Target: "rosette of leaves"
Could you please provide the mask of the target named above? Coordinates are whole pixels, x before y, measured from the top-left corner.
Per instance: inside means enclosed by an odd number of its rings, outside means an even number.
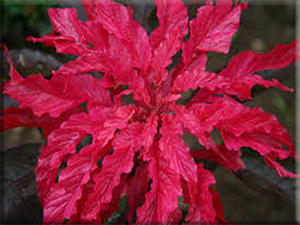
[[[120,196],[126,195],[129,207],[127,215],[129,223],[148,224],[178,223],[181,219],[191,223],[209,224],[214,223],[226,223],[220,198],[213,187],[216,182],[212,173],[203,167],[201,160],[209,160],[219,163],[229,170],[234,171],[245,168],[241,158],[241,147],[249,147],[262,155],[265,163],[283,177],[299,178],[299,176],[287,170],[277,161],[291,157],[296,158],[295,148],[289,134],[273,115],[266,113],[260,108],[251,109],[240,102],[251,99],[251,89],[255,84],[267,87],[274,86],[287,91],[293,91],[275,80],[265,80],[254,73],[258,71],[283,68],[296,61],[296,42],[286,45],[279,45],[267,54],[257,54],[248,50],[235,56],[219,74],[205,70],[208,50],[228,54],[232,36],[237,32],[241,12],[248,7],[242,3],[232,4],[231,0],[218,1],[216,5],[209,1],[198,9],[196,18],[189,21],[185,5],[179,0],[173,1],[155,0],[159,25],[150,35],[134,20],[132,8],[107,0],[83,0],[89,21],[78,21],[75,9],[52,8],[47,10],[54,30],[48,35],[40,38],[28,37],[29,41],[44,42],[46,46],[54,46],[57,52],[78,55],[76,59],[63,65],[47,81],[40,73],[23,78],[14,68],[8,57],[11,79],[3,84],[1,92],[19,101],[19,108],[9,108],[2,112],[3,130],[20,126],[41,127],[48,142],[41,148],[36,171],[37,188],[40,201],[44,209],[43,214],[44,223],[60,224],[103,223],[117,210]],[[191,152],[182,137],[185,132],[197,138],[203,149]],[[184,91],[200,89],[186,105],[177,104]],[[220,147],[210,137],[214,128],[220,131],[224,143]],[[77,144],[87,135],[92,135],[92,143],[76,151]],[[181,59],[175,67],[168,71],[174,55],[182,49]],[[188,204],[188,214],[184,219],[177,198]],[[121,97],[130,95],[134,98],[132,104],[124,104]],[[101,73],[102,79],[92,75],[95,71]],[[189,40],[182,41],[189,34]],[[2,46],[8,54],[6,47]]]

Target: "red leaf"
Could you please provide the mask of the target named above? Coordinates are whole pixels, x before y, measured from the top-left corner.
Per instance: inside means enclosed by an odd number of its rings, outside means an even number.
[[[183,135],[182,127],[180,125],[180,121],[176,120],[176,118],[170,114],[167,114],[162,116],[162,126],[160,132],[162,136],[159,141],[159,148],[163,150],[165,158],[169,161],[169,165],[170,169],[174,170],[175,173],[182,176],[186,181],[191,182],[197,182],[196,176],[197,178],[197,170],[196,165],[192,157],[189,153],[189,148],[185,145],[184,140],[179,136]]]
[[[74,9],[48,9],[53,31],[47,36],[28,39],[56,47],[57,52],[78,54],[76,60],[64,64],[48,81],[38,74],[24,78],[15,70],[9,58],[7,47],[1,45],[7,55],[11,79],[1,85],[4,93],[19,101],[20,108],[10,108],[2,113],[5,118],[3,130],[18,126],[41,126],[47,136],[47,144],[41,150],[36,171],[38,196],[44,209],[44,223],[63,223],[65,218],[70,220],[66,223],[87,223],[100,224],[106,221],[117,208],[120,196],[127,193],[129,208],[128,219],[131,223],[136,209],[137,223],[148,224],[178,223],[182,215],[177,198],[184,196],[184,202],[189,204],[188,222],[202,224],[225,223],[220,198],[211,186],[215,184],[214,176],[200,164],[195,164],[193,157],[214,161],[233,171],[245,167],[240,159],[242,147],[249,147],[259,152],[264,158],[268,166],[274,169],[280,176],[300,178],[287,170],[276,160],[297,157],[292,140],[274,116],[263,112],[260,108],[249,109],[228,96],[233,94],[241,100],[251,99],[251,88],[257,84],[267,87],[274,86],[290,91],[276,80],[268,81],[253,73],[267,69],[280,69],[297,60],[296,42],[289,45],[279,45],[271,52],[265,55],[247,51],[238,55],[218,74],[206,71],[207,51],[228,53],[232,36],[238,30],[240,14],[247,4],[237,4],[233,6],[231,0],[218,0],[216,6],[209,0],[198,10],[197,17],[190,21],[190,39],[182,44],[182,40],[188,33],[188,17],[185,5],[180,1],[155,0],[159,27],[152,32],[149,39],[145,30],[133,19],[134,15],[131,8],[111,0],[82,0],[90,21],[79,21]],[[194,135],[206,149],[192,153],[182,139],[183,131]],[[181,97],[180,93],[191,89],[200,89],[187,105],[178,105],[176,101]],[[76,154],[76,146],[87,133],[92,135],[93,143]],[[210,137],[214,128],[219,129],[225,144],[219,148]],[[178,65],[169,70],[172,58],[182,48],[182,57]],[[122,96],[133,94],[133,103],[125,107]],[[104,79],[100,80],[87,73],[99,71]],[[87,112],[76,111],[81,103],[87,103]],[[59,169],[64,162],[67,166],[63,169]],[[98,166],[100,159],[103,166]],[[283,144],[290,150],[285,150]]]
[[[79,55],[92,53],[96,50],[101,51],[106,51],[108,48],[108,35],[107,31],[103,28],[101,24],[93,21],[79,21],[77,17],[77,10],[69,8],[67,9],[52,8],[47,10],[53,27],[53,31],[47,36],[39,38],[29,37],[26,41],[40,42],[44,42],[46,46],[54,46],[59,53],[66,53]]]
[[[104,204],[102,208],[103,209],[100,213],[100,217],[103,222],[108,220],[108,219],[112,214],[114,212],[118,211],[119,207],[119,203],[121,195],[123,195],[125,191],[125,186],[127,175],[125,175],[121,177],[121,180],[118,186],[114,188],[112,200],[108,203]]]
[[[47,10],[47,11],[53,27],[53,30],[58,33],[62,35],[68,36],[73,38],[77,41],[75,42],[81,42],[83,43],[87,40],[84,38],[84,34],[82,31],[80,22],[77,17],[77,10],[75,9],[69,8],[65,9],[55,8],[51,8]]]
[[[144,202],[145,198],[145,194],[147,193],[149,185],[150,179],[148,175],[148,168],[147,164],[144,164],[136,168],[134,175],[129,179],[126,190],[128,204],[129,206],[129,210],[127,215],[128,221],[129,223],[133,223],[132,217],[133,217],[136,208],[140,206],[142,202]]]
[[[133,18],[131,10],[123,5],[114,2],[109,0],[95,1],[83,1],[87,12],[89,17],[94,21],[102,25],[109,33],[114,35],[121,40],[124,45],[127,46],[131,54],[132,62],[132,66],[135,67],[146,70],[150,62],[151,56],[151,50],[148,37],[146,32]]]
[[[139,79],[136,71],[131,68],[131,62],[129,57],[129,53],[126,49],[120,48],[114,48],[117,50],[110,53],[97,52],[79,57],[75,60],[65,64],[55,73],[58,74],[72,74],[83,73],[93,71],[103,72],[106,74],[113,75],[115,81],[123,85],[129,83],[135,87],[137,87],[137,84],[143,85]],[[136,84],[133,83],[132,79],[136,80]]]
[[[227,110],[232,109],[230,119],[228,118],[226,122],[221,122],[222,124],[218,125],[224,138],[226,146],[230,149],[238,149],[234,146],[239,146],[239,141],[241,141],[240,144],[246,146],[241,142],[247,142],[247,146],[248,146],[260,152],[261,155],[267,154],[271,151],[278,152],[283,156],[280,158],[285,158],[292,153],[287,153],[288,151],[282,149],[281,143],[285,144],[290,150],[291,152],[295,152],[294,151],[292,140],[284,128],[273,115],[268,114],[263,112],[261,108],[250,109],[240,104],[236,103],[232,106],[233,102],[229,102],[231,103],[227,103]],[[236,143],[232,145],[226,139],[226,135],[229,133],[233,134],[236,138]],[[235,109],[235,112],[232,110]]]
[[[32,75],[25,78],[22,78],[11,63],[9,57],[8,52],[6,52],[8,61],[10,63],[11,69],[10,74],[12,79],[4,83],[2,87],[3,91],[3,94],[8,94],[14,99],[18,100],[20,108],[31,108],[34,114],[39,117],[48,112],[51,117],[57,117],[65,111],[76,106],[85,101],[88,101],[89,106],[95,104],[93,103],[102,104],[108,106],[112,104],[110,100],[109,92],[104,89],[102,82],[90,75],[79,75],[75,77],[70,75],[62,76],[61,75],[53,76],[51,80],[44,79],[42,75]],[[3,47],[7,50],[5,46]]]
[[[263,112],[260,108],[251,109],[238,103],[232,99],[228,98],[220,98],[219,100],[210,105],[208,104],[196,104],[192,106],[198,118],[211,126],[217,127],[221,132],[226,147],[230,150],[235,151],[239,151],[241,147],[249,147],[259,152],[263,156],[273,155],[276,158],[285,159],[291,156],[295,157],[296,155],[292,140],[285,129],[277,120],[274,116]],[[282,144],[286,145],[290,149],[288,150],[282,149]],[[277,167],[274,163],[272,167],[273,168]]]
[[[217,100],[220,97],[218,97],[213,94],[214,93],[208,90],[209,89],[201,88],[194,96],[186,105],[188,107],[192,106],[195,103],[211,103]]]
[[[141,154],[141,157],[145,152],[149,151],[149,150],[153,143],[156,133],[157,133],[158,117],[155,111],[151,111],[151,115],[148,117],[143,130],[142,133],[144,150],[143,151]]]
[[[120,184],[113,190],[113,196],[112,200],[109,204],[105,204],[102,211],[97,216],[97,218],[89,221],[84,220],[81,216],[81,209],[83,204],[87,199],[89,195],[92,191],[94,186],[94,182],[91,180],[84,187],[81,200],[78,203],[78,212],[72,216],[71,216],[70,220],[68,220],[67,224],[101,224],[106,221],[108,220],[108,219],[112,214],[112,213],[117,211],[119,207],[118,206],[120,199],[121,195],[123,195],[125,186],[127,180],[127,176],[122,176]],[[93,175],[101,172],[101,169],[97,169]]]
[[[219,83],[219,81],[215,76],[211,76],[211,73],[205,71],[206,64],[207,60],[207,54],[203,53],[201,54],[200,54],[193,60],[191,62],[187,67],[187,68],[177,75],[176,78],[173,83],[172,92],[179,93],[184,91],[188,91],[190,89],[196,89],[199,87],[203,88],[201,87],[209,86],[209,89],[211,89],[211,86]],[[207,85],[208,82],[212,83],[213,81],[213,84]]]
[[[83,110],[81,107],[77,107],[69,110],[63,113],[57,118],[52,118],[47,115],[45,115],[41,117],[37,117],[33,114],[31,110],[27,108],[21,108],[11,107],[4,110],[1,110],[1,131],[5,131],[5,130],[14,128],[26,126],[27,127],[40,127],[43,129],[45,137],[47,138],[50,133],[61,125],[61,123],[68,119],[71,115],[83,112]]]
[[[295,48],[297,43],[296,41],[288,45],[278,45],[270,52],[266,54],[257,54],[253,52],[247,51],[241,53],[233,57],[227,67],[220,72],[220,76],[227,80],[227,82],[230,81],[231,85],[229,85],[223,90],[221,90],[221,93],[224,93],[238,96],[242,100],[251,99],[251,89],[254,85],[258,84],[268,88],[268,87],[273,86],[281,88],[282,90],[291,91],[292,90],[282,85],[275,79],[271,81],[267,80],[263,80],[260,76],[254,75],[250,75],[255,72],[270,69],[279,69],[283,68],[287,66],[291,63],[296,61],[296,52],[300,50]]]
[[[231,85],[229,85],[225,86],[223,90],[217,91],[220,93],[224,93],[237,96],[239,99],[243,101],[248,99],[252,99],[251,95],[251,91],[252,87],[256,85],[260,85],[265,87],[268,88],[272,86],[277,87],[283,90],[293,92],[293,90],[288,88],[287,87],[280,84],[277,79],[268,80],[264,80],[261,76],[255,75],[248,75],[250,76],[245,76],[242,78],[236,78],[232,79],[232,81]]]
[[[217,224],[230,224],[229,222],[224,219],[223,210],[223,206],[220,200],[220,197],[216,191],[211,186],[209,189],[213,198],[213,206],[215,210],[217,215],[216,216]]]
[[[58,183],[55,183],[51,188],[51,194],[45,199],[43,223],[61,224],[63,220],[69,218],[77,212],[77,201],[82,197],[84,185],[86,185],[89,181],[92,173],[97,167],[97,163],[100,158],[107,152],[107,149],[103,149],[101,145],[93,144],[82,149],[79,153],[72,156],[68,159],[67,167],[60,172]]]
[[[104,90],[100,81],[90,75],[78,75],[78,77],[68,76],[53,76],[51,80],[46,80],[40,75],[32,75],[24,79],[16,80],[9,80],[4,86],[3,93],[10,95],[13,99],[17,99],[21,108],[31,108],[33,112],[36,116],[41,116],[47,112],[52,117],[57,117],[65,111],[87,101],[89,105],[95,102],[106,105],[112,105],[109,96],[109,92]]]
[[[88,113],[90,114],[83,113],[72,116],[65,122],[61,126],[61,127],[50,134],[47,145],[41,150],[36,171],[37,183],[39,197],[42,205],[44,205],[45,199],[49,196],[49,192],[54,183],[59,168],[64,158],[70,154],[74,154],[76,150],[76,146],[83,136],[87,134],[92,134],[94,142],[100,143],[102,147],[106,146],[113,137],[116,129],[121,129],[125,127],[128,121],[132,116],[133,112],[132,108],[124,106],[114,111],[110,109],[95,108]]]
[[[157,15],[159,22],[159,27],[152,32],[150,36],[150,42],[153,49],[161,48],[168,39],[175,39],[179,43],[175,46],[180,45],[183,37],[188,34],[188,17],[187,10],[183,2],[178,0],[173,1],[159,0],[154,0],[157,7]],[[168,33],[173,29],[178,29],[178,36],[170,36]],[[179,50],[173,46],[169,46],[173,48],[173,54],[169,55],[171,56]]]
[[[75,153],[76,149],[76,146],[83,136],[84,136],[97,124],[101,123],[101,119],[98,123],[94,124],[92,118],[88,114],[83,113],[72,116],[66,122],[64,122],[60,129],[55,130],[48,138],[47,146],[43,147],[39,156],[36,170],[36,174],[38,194],[42,205],[44,205],[45,198],[46,200],[50,194],[51,187],[52,187],[56,178],[58,170],[63,160],[66,155]],[[89,127],[91,129],[86,129]]]
[[[201,52],[214,51],[219,52],[228,53],[230,48],[231,40],[232,35],[236,32],[239,26],[239,21],[241,10],[245,8],[247,5],[240,4],[231,9],[231,1],[222,2],[218,2],[217,6],[214,6],[208,2],[205,6],[199,8],[196,18],[190,21],[190,39],[184,43],[183,50],[184,65],[187,66],[197,52]]]
[[[263,156],[266,163],[270,168],[274,169],[279,176],[284,177],[294,178],[300,180],[300,176],[299,174],[295,174],[287,170],[278,162],[276,160],[278,156],[277,154],[273,152]]]
[[[132,68],[132,62],[130,58],[130,54],[129,50],[123,47],[119,40],[111,38],[110,41],[113,43],[109,43],[114,47],[110,48],[108,52],[94,51],[93,53],[84,55],[79,57],[75,60],[67,63],[62,66],[55,74],[62,75],[83,73],[93,71],[102,72],[105,74],[103,80],[107,82],[110,78],[110,76],[113,76],[113,82],[110,82],[110,86],[119,85],[129,85],[129,88],[133,91],[135,99],[138,100],[143,97],[145,90],[143,89],[144,85],[143,79],[141,78],[136,70]]]
[[[116,134],[116,136],[113,141],[113,154],[105,157],[102,164],[103,165],[101,173],[100,173],[93,177],[95,184],[93,192],[89,196],[83,207],[82,217],[86,220],[96,219],[98,213],[102,210],[104,205],[108,203],[112,200],[112,196],[113,190],[120,182],[121,174],[130,172],[133,166],[133,160],[134,152],[140,150],[142,144],[142,140],[140,135],[143,125],[138,123],[132,123],[127,127],[123,130]]]
[[[35,38],[31,36],[27,38],[27,41],[31,41],[35,43],[39,43],[42,42],[44,43],[46,47],[55,47],[57,52],[60,53],[73,54],[77,55],[81,54],[79,53],[86,50],[85,49],[81,49],[75,45],[74,46],[75,41],[73,38],[66,36],[56,36],[52,33],[51,33],[47,36],[46,36],[39,38]]]
[[[225,145],[221,145],[223,146],[218,147],[218,152],[213,149],[209,149],[191,150],[191,155],[196,158],[204,160],[208,160],[219,163],[229,170],[236,171],[240,169],[244,169],[245,168],[244,164],[241,159],[241,153],[240,151],[228,150]]]
[[[152,32],[150,36],[150,41],[153,51],[154,55],[152,61],[152,66],[155,68],[156,72],[154,76],[154,83],[159,84],[167,79],[168,74],[166,69],[168,65],[172,63],[172,56],[176,54],[181,48],[182,41],[184,36],[188,34],[188,16],[186,8],[182,1],[178,0],[175,1],[157,0],[155,1],[157,8],[157,15],[159,22],[159,27]]]
[[[199,116],[192,111],[193,110],[189,110],[184,106],[179,106],[179,105],[175,107],[176,116],[179,122],[180,121],[181,122],[183,127],[190,133],[198,138],[199,143],[209,149],[211,146],[211,142],[209,138],[210,132],[211,132],[213,128],[213,124],[204,124],[202,120],[196,117]]]
[[[90,32],[86,29],[84,29],[84,22],[79,21],[77,17],[77,10],[69,8],[67,9],[52,8],[47,10],[50,19],[53,27],[53,31],[47,36],[39,38],[29,37],[26,41],[40,42],[44,42],[46,46],[54,46],[57,50],[57,52],[62,53],[76,54],[78,55],[84,53],[88,53],[90,48],[88,45],[89,39],[87,38]],[[56,33],[60,34],[58,37]]]
[[[210,172],[203,168],[202,164],[197,164],[198,168],[198,183],[188,183],[189,193],[190,198],[189,213],[186,220],[193,224],[213,224],[217,223],[217,214],[213,205],[213,197],[210,191],[210,186],[215,184],[215,178]]]
[[[252,87],[258,84],[268,88],[268,87],[273,86],[280,88],[287,91],[292,91],[292,90],[282,85],[275,79],[271,81],[265,80],[260,76],[256,75],[252,75],[252,73],[268,69],[280,69],[296,61],[296,54],[295,49],[296,41],[289,45],[279,45],[271,52],[265,55],[247,51],[239,54],[232,59],[226,69],[224,69],[218,74],[212,73],[205,71],[205,66],[207,58],[206,53],[198,54],[182,72],[178,74],[173,84],[172,91],[177,93],[190,89],[196,89],[197,87],[204,88],[219,94],[224,94],[235,95],[242,100],[251,99],[251,91]]]
[[[1,44],[0,47],[2,50],[3,48],[6,54],[7,62],[9,63],[10,67],[9,76],[10,74],[11,79],[16,80],[14,81],[21,80],[22,78],[21,76],[14,67],[11,61],[9,56],[9,52],[5,44]]]
[[[296,41],[288,45],[278,45],[270,52],[266,54],[259,54],[249,51],[245,51],[234,56],[226,68],[221,71],[220,75],[233,79],[242,78],[255,72],[270,69],[279,69],[283,68],[287,66],[291,63],[296,61],[296,46],[297,42]]]
[[[173,220],[172,214],[179,209],[178,202],[178,197],[181,197],[182,191],[180,185],[180,179],[178,174],[174,170],[169,167],[169,161],[164,155],[163,149],[160,149],[157,142],[154,142],[150,150],[148,159],[151,160],[148,167],[149,176],[152,180],[151,186],[151,190],[146,195],[146,199],[144,205],[140,207],[137,211],[137,219],[136,223],[138,224],[142,223],[143,224],[165,224]],[[172,221],[176,223],[179,221]]]

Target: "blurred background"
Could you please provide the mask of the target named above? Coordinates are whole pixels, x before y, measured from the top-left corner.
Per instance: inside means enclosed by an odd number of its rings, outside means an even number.
[[[295,180],[284,178],[278,178],[276,174],[265,166],[261,158],[249,149],[243,149],[243,159],[246,165],[246,170],[235,174],[226,171],[223,167],[212,164],[206,165],[216,175],[217,183],[216,189],[221,196],[221,200],[224,206],[225,218],[230,222],[240,224],[296,224],[295,217]],[[5,43],[9,49],[11,58],[18,71],[24,76],[40,72],[47,78],[51,78],[51,70],[56,70],[64,63],[74,58],[74,56],[63,54],[56,54],[54,48],[45,48],[43,44],[34,44],[25,41],[28,36],[40,37],[49,33],[52,29],[46,10],[52,7],[70,7],[78,9],[78,15],[81,20],[86,20],[86,15],[79,1],[75,0],[48,1],[12,0],[1,0],[1,43]],[[39,203],[36,193],[34,169],[39,152],[39,148],[45,141],[41,132],[35,128],[16,128],[1,133],[1,223],[14,223],[40,224],[42,220],[42,209]],[[209,52],[208,70],[218,72],[226,66],[232,56],[244,50],[251,50],[258,53],[265,53],[270,51],[278,44],[288,44],[296,39],[296,0],[294,1],[247,1],[250,7],[241,15],[241,26],[232,39],[232,47],[228,55]],[[275,88],[266,89],[256,86],[253,90],[254,101],[244,103],[251,107],[261,106],[266,112],[274,114],[287,129],[293,140],[295,141],[295,99],[296,93],[295,74],[295,63],[282,70],[274,71],[261,71],[261,75],[268,79],[276,78],[288,87],[295,89],[295,93],[285,92]],[[155,8],[152,1],[145,0],[142,5],[139,1],[118,0],[116,1],[133,7],[135,19],[147,30],[148,34],[158,26]],[[126,201],[121,201],[120,210],[110,219],[110,223],[126,223],[124,212],[126,207]],[[204,1],[191,0],[186,2],[190,18],[194,18],[198,7],[203,5]],[[1,55],[1,83],[8,79],[9,66],[2,50]],[[17,102],[4,95],[1,95],[1,105],[2,109],[12,106],[17,106]],[[287,159],[283,164],[291,170],[295,170],[295,163]],[[193,138],[186,137],[186,142],[193,148],[198,147]]]

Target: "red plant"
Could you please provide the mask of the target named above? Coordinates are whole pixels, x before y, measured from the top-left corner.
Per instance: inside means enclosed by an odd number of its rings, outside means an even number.
[[[246,51],[234,56],[228,66],[218,74],[206,71],[207,51],[229,53],[232,35],[238,30],[241,11],[246,8],[246,4],[232,5],[231,0],[219,1],[215,7],[210,0],[198,9],[197,16],[188,23],[187,9],[180,0],[156,0],[159,27],[148,37],[146,32],[133,18],[132,8],[107,0],[82,0],[88,16],[88,21],[79,21],[75,9],[65,9],[53,8],[48,11],[54,30],[47,36],[28,39],[34,42],[43,42],[48,46],[54,46],[58,52],[79,55],[76,59],[65,64],[48,80],[40,74],[23,78],[14,68],[8,57],[11,79],[2,85],[2,92],[19,101],[19,108],[8,108],[2,112],[3,130],[21,126],[42,127],[48,143],[41,149],[36,170],[37,191],[44,210],[44,223],[63,223],[64,219],[69,219],[66,223],[104,223],[118,207],[119,197],[126,194],[129,206],[128,221],[132,224],[136,212],[136,223],[177,223],[183,214],[177,202],[179,197],[184,196],[183,201],[189,205],[189,213],[185,220],[191,223],[225,223],[219,196],[213,188],[215,177],[199,163],[195,163],[194,158],[216,161],[233,172],[244,167],[241,157],[241,147],[249,147],[261,154],[267,165],[275,170],[282,177],[300,177],[283,168],[276,160],[296,156],[292,141],[285,129],[274,116],[266,113],[260,108],[251,109],[238,102],[232,95],[242,101],[251,99],[251,88],[257,84],[267,87],[274,86],[290,91],[276,80],[265,80],[253,73],[267,69],[280,69],[296,61],[296,41],[289,45],[279,45],[267,55]],[[184,131],[195,136],[204,149],[192,153],[182,138]],[[199,88],[198,93],[185,105],[176,104],[182,92]],[[217,146],[209,136],[214,128],[219,130],[224,141],[223,146]],[[87,134],[91,134],[93,139],[91,144],[76,152],[77,143]],[[167,69],[176,53],[182,49],[181,61],[171,70]],[[134,100],[133,104],[123,105],[122,96],[131,94]],[[88,73],[95,71],[99,72],[104,76],[101,80]],[[60,169],[62,163],[66,163],[66,168]],[[86,109],[82,108],[81,103],[86,103]],[[282,149],[283,143],[289,150]],[[189,40],[182,41],[189,34]],[[8,54],[7,48],[1,45]]]

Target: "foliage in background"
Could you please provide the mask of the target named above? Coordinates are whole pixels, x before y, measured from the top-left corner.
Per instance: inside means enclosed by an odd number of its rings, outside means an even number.
[[[46,12],[46,9],[50,7],[58,7],[58,0],[41,1],[13,0],[4,0],[0,2],[1,6],[1,42],[5,42],[8,46],[12,46],[20,48],[24,46],[26,42],[26,38],[31,35],[36,35],[41,36],[46,34],[51,31],[51,24]]]

